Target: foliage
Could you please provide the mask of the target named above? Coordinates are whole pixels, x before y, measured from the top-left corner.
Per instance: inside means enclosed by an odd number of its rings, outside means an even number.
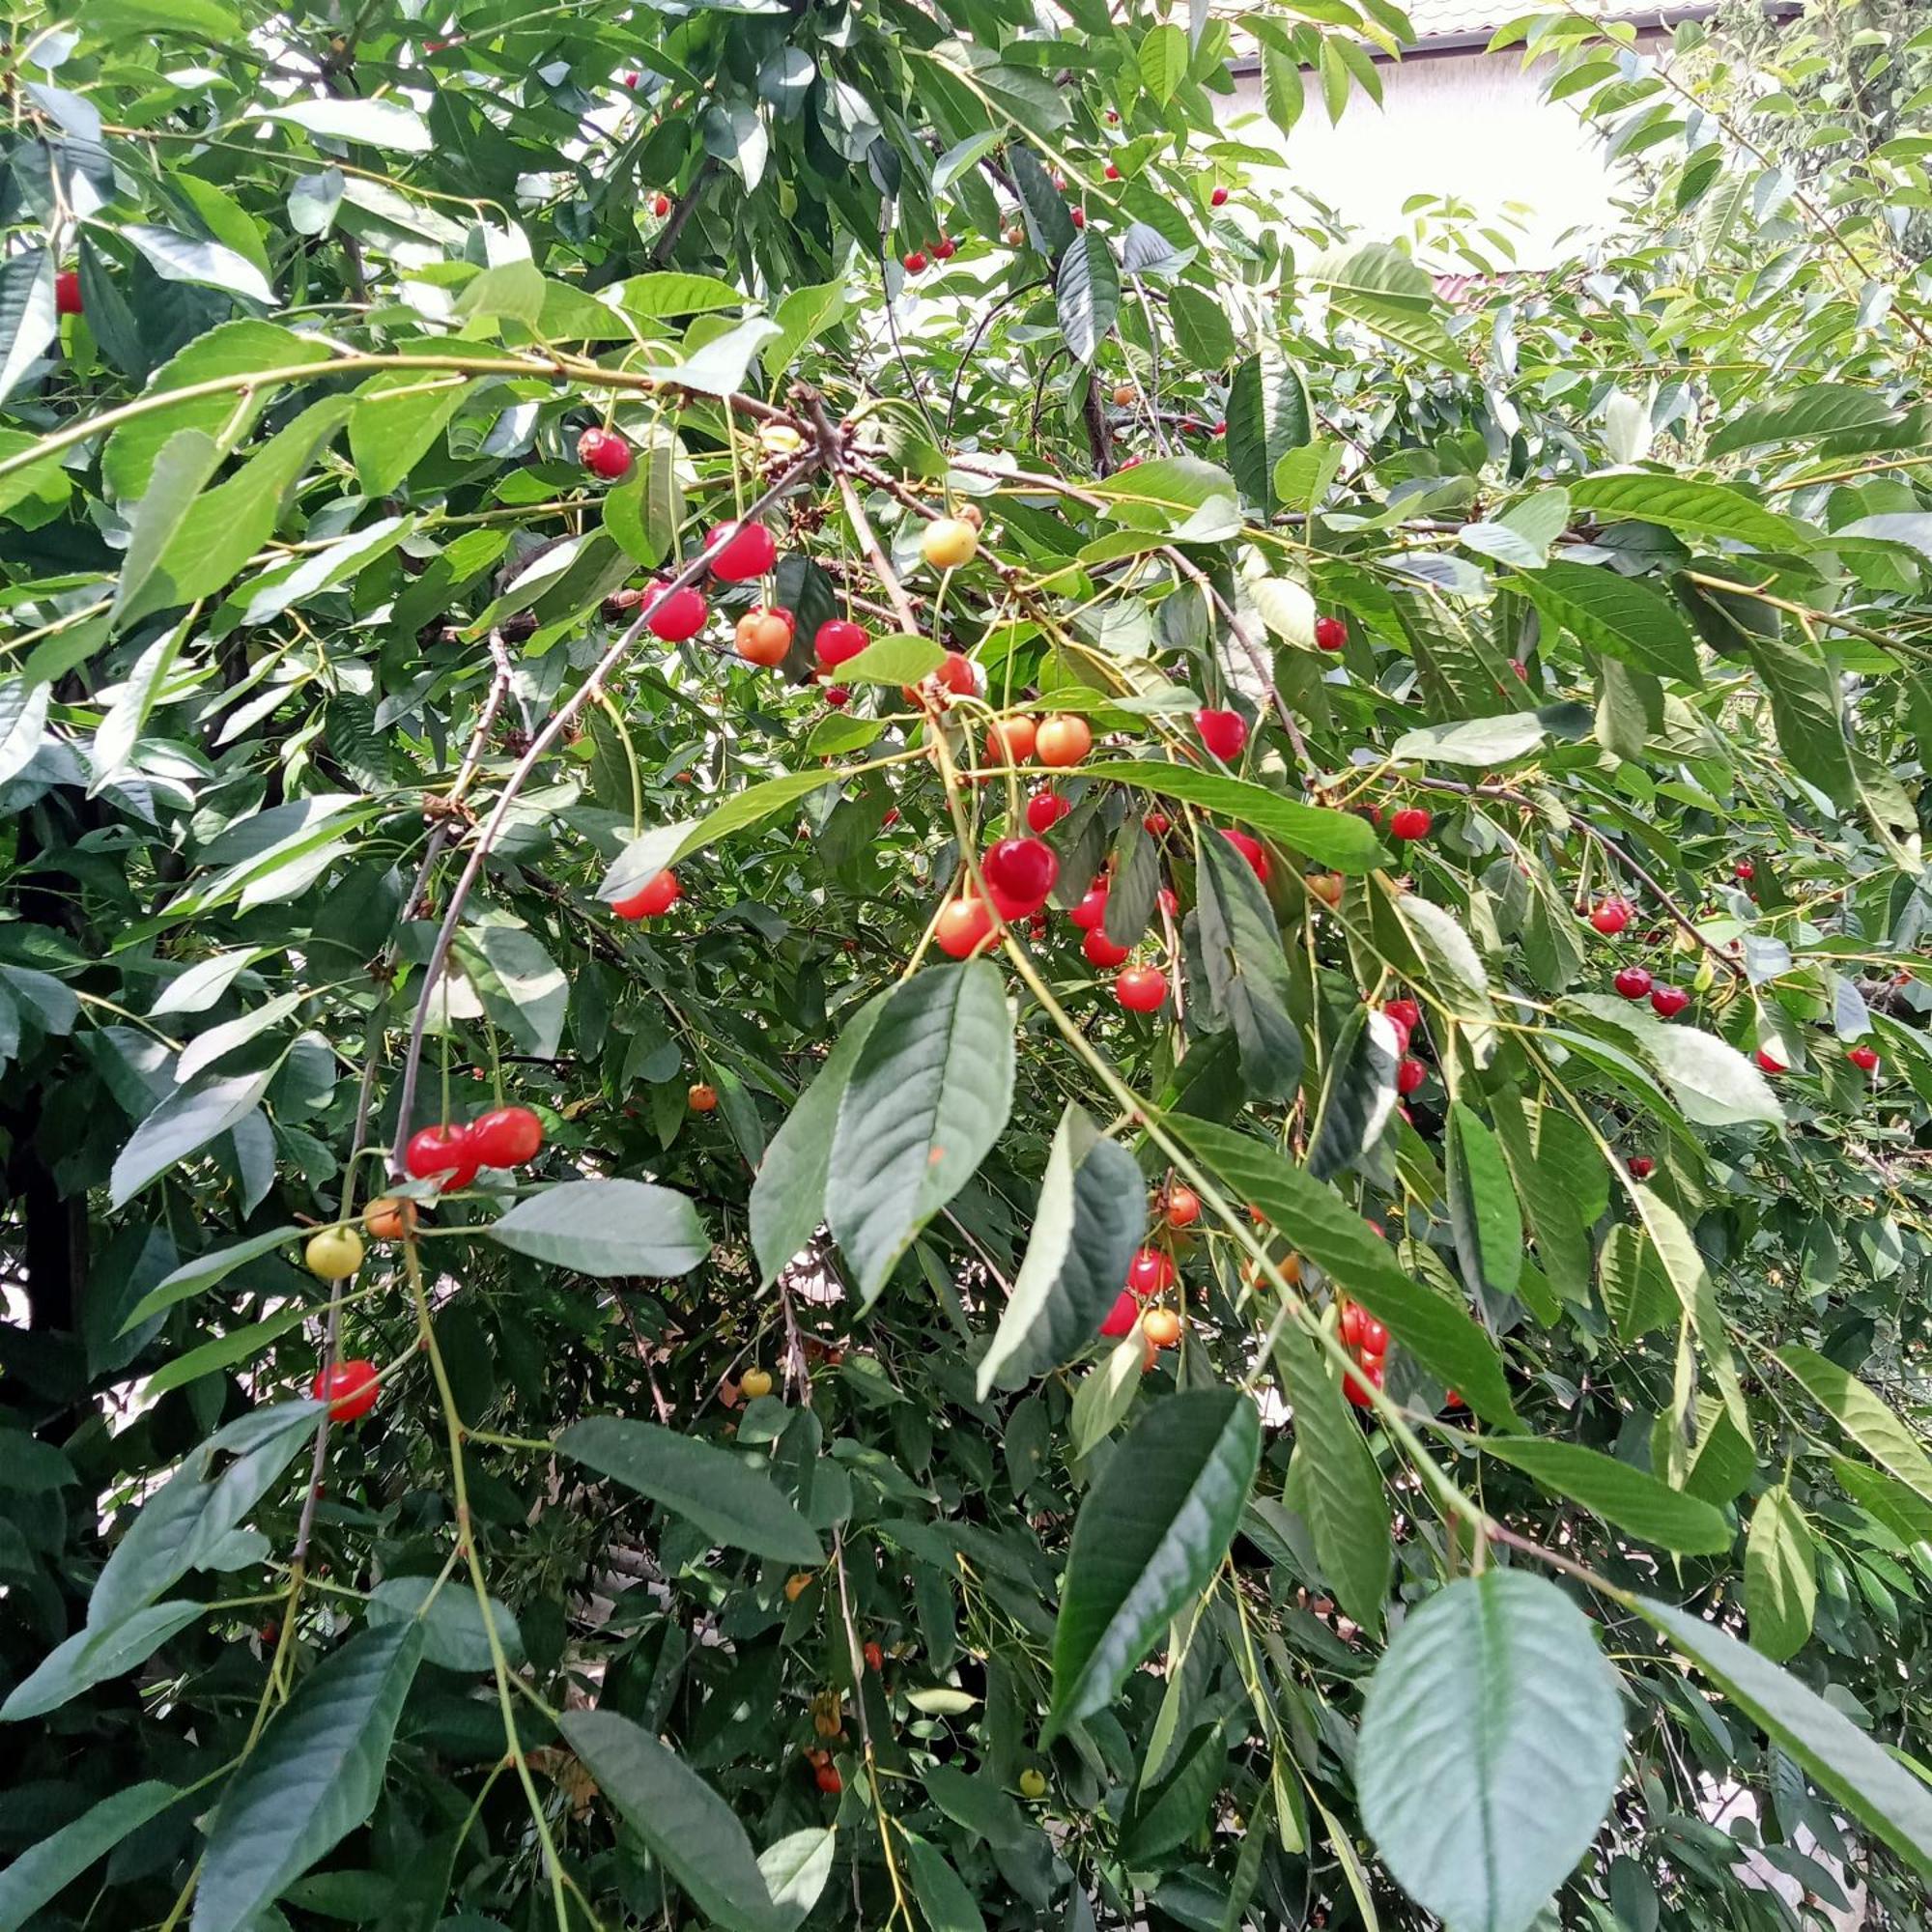
[[[1413,255],[1344,234],[1269,172],[1311,95],[1339,114],[1407,31],[1389,0],[1186,18],[951,0],[930,11],[742,0],[672,10],[99,0],[12,38],[0,322],[2,1098],[11,1321],[0,1327],[0,1719],[13,1725],[0,1926],[166,1928],[1164,1924],[1783,1927],[1861,1894],[1876,1920],[1916,1923],[1932,1847],[1921,1729],[1932,1534],[1925,1413],[1926,883],[1932,291],[1911,241],[1932,138],[1922,88],[1890,87],[1886,136],[1787,172],[1722,22],[1658,48],[1565,9],[1505,32],[1647,172],[1632,227],[1587,261],[1481,280],[1450,304]],[[436,1182],[410,1138],[511,1101],[536,1110],[537,1153]],[[954,939],[1050,792],[1051,899]],[[731,627],[765,602],[796,613],[781,664],[741,659]],[[720,524],[762,520],[773,568],[724,582]],[[1252,45],[1267,126],[1227,126],[1231,60]],[[1165,976],[1158,1012],[1116,1001],[1110,946]],[[873,640],[823,679],[813,637],[849,618]],[[1435,213],[1462,260],[1490,242]]]

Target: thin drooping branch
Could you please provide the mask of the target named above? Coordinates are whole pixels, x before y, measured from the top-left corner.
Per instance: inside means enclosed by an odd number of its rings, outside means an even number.
[[[817,392],[800,386],[794,393],[810,423],[817,440],[817,454],[836,481],[848,519],[906,634],[921,635],[921,622],[877,538],[850,478],[848,461],[838,428],[833,424]]]
[[[645,633],[649,617],[665,598],[706,575],[712,555],[728,540],[728,530],[692,557],[639,607],[636,617],[569,697],[552,715],[511,773],[486,823],[470,846],[466,866],[452,892],[426,966],[404,1062],[397,1117],[397,1141],[391,1154],[391,1172],[402,1178],[402,1151],[412,1122],[421,1056],[433,998],[443,974],[463,910],[516,801],[532,774],[579,713]],[[815,448],[787,469],[744,513],[744,521],[754,520],[821,466],[821,453]]]

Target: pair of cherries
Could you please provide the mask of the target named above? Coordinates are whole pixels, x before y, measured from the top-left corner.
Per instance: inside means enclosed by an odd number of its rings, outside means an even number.
[[[534,1111],[518,1105],[493,1109],[468,1123],[444,1123],[420,1129],[406,1144],[404,1167],[413,1179],[438,1180],[444,1192],[467,1187],[482,1168],[507,1169],[528,1162],[540,1151],[544,1136],[541,1122]]]

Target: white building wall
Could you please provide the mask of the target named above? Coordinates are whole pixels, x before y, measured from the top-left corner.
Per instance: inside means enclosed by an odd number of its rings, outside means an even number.
[[[1584,127],[1570,103],[1543,101],[1538,72],[1521,69],[1520,50],[1489,55],[1473,49],[1380,65],[1385,102],[1380,109],[1357,89],[1338,125],[1329,124],[1318,77],[1306,74],[1307,107],[1286,142],[1263,114],[1259,75],[1239,76],[1222,125],[1231,137],[1285,153],[1284,178],[1339,211],[1368,240],[1391,240],[1412,226],[1402,206],[1419,192],[1457,197],[1472,205],[1478,217],[1494,225],[1509,203],[1527,204],[1527,233],[1515,241],[1520,266],[1545,267],[1561,257],[1556,239],[1574,225],[1600,230],[1611,224],[1614,180],[1596,135]],[[1471,266],[1438,253],[1427,265],[1449,272]],[[1255,169],[1251,185],[1265,194],[1268,177]]]

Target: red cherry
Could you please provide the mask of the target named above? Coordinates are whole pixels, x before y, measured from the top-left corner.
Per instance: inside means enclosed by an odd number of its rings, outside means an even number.
[[[1411,1037],[1411,1029],[1400,1022],[1384,1014],[1395,1037],[1396,1051],[1399,1057],[1407,1053]]]
[[[1225,762],[1232,763],[1238,759],[1248,736],[1248,724],[1238,714],[1231,710],[1204,708],[1194,714],[1195,726],[1204,746],[1215,756]]]
[[[1025,818],[1030,828],[1037,833],[1044,833],[1072,810],[1070,803],[1050,789],[1043,788],[1031,795],[1025,809]]]
[[[828,1795],[836,1795],[842,1792],[842,1777],[835,1765],[829,1763],[815,1767],[814,1779],[818,1791]]]
[[[923,272],[927,266],[927,258],[923,251],[916,250],[908,253],[902,258],[902,266],[909,275],[917,275]]]
[[[845,619],[831,619],[821,624],[814,635],[813,647],[817,662],[828,670],[857,656],[870,641],[868,634],[861,624]]]
[[[1650,995],[1650,1003],[1654,1010],[1662,1017],[1670,1018],[1687,1008],[1690,1003],[1690,994],[1682,988],[1667,984],[1653,986]]]
[[[1756,1065],[1761,1070],[1769,1074],[1782,1073],[1788,1070],[1787,1066],[1767,1050],[1759,1046],[1754,1052],[1753,1058]]]
[[[1211,191],[1209,196],[1210,206],[1218,208],[1226,204],[1229,198],[1229,189],[1222,185],[1216,185]]]
[[[481,1164],[469,1143],[468,1127],[457,1123],[445,1123],[417,1130],[405,1147],[405,1171],[417,1179],[438,1179],[443,1191],[453,1191],[466,1186],[475,1178]]]
[[[1176,1278],[1176,1270],[1172,1259],[1161,1250],[1144,1247],[1136,1251],[1128,1265],[1126,1273],[1126,1287],[1132,1293],[1145,1299],[1163,1293],[1172,1287]]]
[[[652,212],[655,216],[661,218],[670,213],[672,206],[670,196],[660,191],[653,197]]]
[[[1396,1072],[1396,1083],[1398,1094],[1405,1097],[1412,1094],[1424,1083],[1428,1076],[1428,1069],[1425,1063],[1411,1056],[1405,1056],[1399,1061]]]
[[[1351,1350],[1361,1346],[1366,1326],[1370,1319],[1365,1309],[1354,1303],[1350,1303],[1342,1310],[1337,1332],[1344,1345]]]
[[[1588,921],[1597,932],[1605,937],[1614,937],[1626,927],[1632,916],[1632,908],[1628,901],[1619,896],[1610,896],[1598,901],[1588,910]]]
[[[1109,888],[1103,883],[1093,886],[1076,905],[1069,910],[1068,917],[1072,923],[1085,931],[1092,931],[1099,928],[1104,918]]]
[[[328,1402],[330,1419],[339,1423],[351,1422],[366,1414],[376,1406],[381,1389],[375,1365],[367,1359],[355,1358],[339,1362],[319,1372],[312,1382],[311,1392],[314,1399]]]
[[[777,555],[776,538],[763,524],[728,522],[715,526],[706,537],[706,550],[722,544],[710,560],[711,573],[723,582],[733,582],[756,579],[771,568]]]
[[[1514,675],[1520,680],[1526,683],[1529,679],[1529,672],[1525,662],[1521,659],[1512,658],[1509,662],[1509,667]]]
[[[1083,955],[1091,965],[1103,970],[1115,968],[1124,963],[1131,953],[1131,947],[1120,945],[1109,939],[1100,927],[1096,926],[1087,932],[1082,948]]]
[[[1417,807],[1407,807],[1396,810],[1390,818],[1389,827],[1392,836],[1399,840],[1408,841],[1423,838],[1430,833],[1433,823],[1432,815],[1428,810]]]
[[[623,85],[628,89],[635,90],[640,83],[640,74],[636,71],[628,71],[623,77]]]
[[[83,300],[78,270],[69,270],[57,273],[55,281],[56,310],[59,317],[75,316],[83,313]]]
[[[1148,833],[1155,837],[1163,837],[1171,829],[1172,821],[1167,813],[1157,810],[1152,810],[1144,814],[1143,822],[1144,828]]]
[[[655,638],[668,642],[686,641],[702,629],[708,618],[708,607],[702,595],[689,584],[668,592],[658,592],[646,615],[646,627]]]
[[[950,901],[941,913],[935,928],[934,941],[949,957],[964,959],[985,950],[997,940],[997,923],[992,909],[980,895],[968,894]]]
[[[1364,1354],[1378,1359],[1385,1355],[1389,1339],[1387,1327],[1378,1320],[1364,1311],[1360,1346]]]
[[[503,1169],[525,1164],[535,1156],[543,1145],[543,1127],[538,1116],[526,1106],[506,1106],[486,1112],[468,1126],[469,1150],[484,1167]]]
[[[1652,1157],[1644,1156],[1633,1156],[1627,1164],[1633,1178],[1640,1180],[1646,1179],[1654,1172],[1656,1163]]]
[[[940,260],[950,260],[956,252],[957,244],[950,235],[942,233],[932,249],[933,258]]]
[[[1611,981],[1617,993],[1626,999],[1634,1001],[1644,998],[1652,990],[1653,977],[1647,969],[1637,965],[1630,965],[1619,970]]]
[[[1071,210],[1070,214],[1072,225],[1077,229],[1084,229],[1086,220],[1084,209],[1076,207]]]
[[[1733,868],[1735,877],[1742,881],[1751,880],[1754,876],[1754,863],[1747,858],[1737,861]]]
[[[681,887],[673,870],[666,869],[656,874],[636,894],[613,904],[612,910],[619,919],[634,921],[660,917],[681,898]]]
[[[1346,624],[1342,619],[1331,614],[1324,614],[1317,617],[1314,628],[1314,638],[1319,648],[1327,652],[1339,652],[1346,646],[1348,634]]]
[[[1193,1190],[1179,1182],[1169,1184],[1158,1204],[1163,1217],[1171,1228],[1180,1229],[1191,1225],[1200,1219],[1201,1204]]]
[[[847,688],[839,685],[833,685],[826,688],[824,695],[826,703],[833,708],[842,708],[850,702],[851,693]]]
[[[1371,1389],[1378,1390],[1383,1386],[1384,1371],[1380,1361],[1350,1367],[1345,1373],[1345,1390],[1350,1402],[1359,1407],[1369,1407],[1373,1400]]]
[[[1875,1048],[1865,1043],[1861,1043],[1849,1048],[1846,1058],[1855,1066],[1864,1073],[1874,1072],[1880,1065],[1880,1056]]]
[[[1245,833],[1231,829],[1222,829],[1222,836],[1245,859],[1258,879],[1265,885],[1269,875],[1269,863],[1266,853],[1260,840]]]
[[[1110,162],[1105,165],[1104,172],[1105,179],[1112,181],[1118,181],[1121,177],[1121,171],[1115,163]]]
[[[1100,1324],[1099,1332],[1103,1337],[1114,1338],[1123,1337],[1130,1332],[1140,1317],[1140,1304],[1132,1293],[1123,1289]]]
[[[1009,918],[1032,913],[1044,903],[1058,878],[1059,861],[1050,847],[1036,838],[999,839],[982,857],[981,869],[988,886],[998,897],[1012,902],[1010,913],[1003,903],[1001,910]]]
[[[881,1646],[875,1641],[868,1641],[864,1645],[863,1654],[866,1666],[876,1674],[883,1671],[884,1656]]]
[[[1385,1015],[1411,1033],[1420,1028],[1422,1021],[1421,1010],[1417,1002],[1411,998],[1400,998],[1384,1002],[1382,1009]]]
[[[593,427],[582,431],[577,445],[579,461],[596,474],[610,481],[626,475],[632,467],[632,450],[625,438],[614,430]]]
[[[959,696],[971,696],[976,694],[978,687],[973,662],[961,652],[948,650],[941,665],[934,674],[946,689]]]
[[[1227,430],[1227,423],[1224,417],[1215,422],[1212,433],[1217,437],[1225,437]]]
[[[1125,1010],[1146,1013],[1157,1011],[1165,1002],[1167,994],[1166,977],[1155,967],[1145,965],[1125,968],[1115,979],[1115,998]]]

